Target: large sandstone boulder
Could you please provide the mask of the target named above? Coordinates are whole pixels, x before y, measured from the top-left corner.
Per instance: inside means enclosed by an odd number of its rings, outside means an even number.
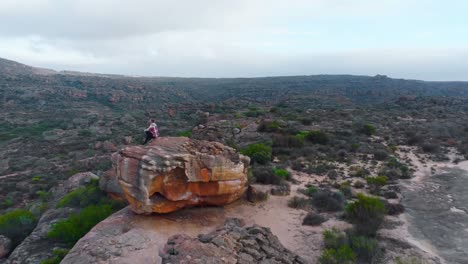
[[[139,214],[160,213],[172,212],[187,206],[204,205],[223,205],[238,199],[245,191],[247,179],[247,173],[249,158],[238,153],[232,148],[225,146],[220,143],[196,140],[183,137],[165,137],[154,140],[149,146],[135,146],[127,147],[114,154],[113,161],[117,179],[126,198],[130,204],[132,211]]]

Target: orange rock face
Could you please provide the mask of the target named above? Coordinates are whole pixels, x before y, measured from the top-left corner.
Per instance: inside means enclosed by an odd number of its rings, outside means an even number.
[[[221,205],[229,203],[239,198],[245,191],[246,187],[249,158],[238,153],[233,149],[216,142],[193,140],[183,137],[160,137],[147,146],[138,146],[126,147],[114,155],[113,160],[117,178],[126,198],[130,204],[131,209],[137,214],[162,213],[172,212],[187,206],[206,205]]]

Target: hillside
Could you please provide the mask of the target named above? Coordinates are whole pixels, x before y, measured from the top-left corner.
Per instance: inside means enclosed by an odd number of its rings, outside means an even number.
[[[50,239],[47,232],[58,218],[68,218],[70,213],[84,210],[93,205],[93,201],[84,198],[83,192],[90,192],[93,199],[105,201],[98,206],[111,206],[105,215],[101,215],[98,222],[122,206],[104,199],[95,179],[106,179],[112,166],[110,156],[122,147],[141,146],[148,119],[155,118],[162,136],[185,136],[193,139],[219,142],[253,158],[249,174],[249,183],[256,184],[259,190],[272,187],[286,197],[272,197],[267,205],[280,204],[284,219],[294,220],[295,234],[310,234],[310,230],[302,227],[303,214],[317,212],[319,220],[330,219],[332,223],[341,222],[345,203],[355,200],[360,192],[377,196],[384,200],[389,214],[400,214],[402,210],[399,180],[411,178],[417,167],[411,165],[412,160],[458,162],[468,157],[468,82],[432,82],[388,78],[384,76],[323,75],[251,78],[202,78],[134,77],[85,73],[48,71],[1,59],[0,67],[0,216],[17,208],[27,209],[39,222],[33,220],[14,242],[18,247],[11,256],[20,262],[34,253],[36,260],[52,257],[52,247],[70,248],[83,234],[76,236],[67,244]],[[301,245],[295,245],[299,251],[313,253],[308,257],[317,259],[323,248],[315,243],[313,252]],[[399,252],[402,242],[389,239],[384,242],[389,252]],[[307,205],[303,208],[289,208],[290,193],[302,197],[298,201]],[[322,239],[322,227],[306,238],[314,243]],[[68,192],[75,195],[68,206],[61,206]],[[89,185],[77,184],[76,178],[88,177]],[[254,214],[259,211],[249,204],[243,204]],[[66,189],[71,180],[77,190]],[[21,241],[32,231],[32,238]],[[300,211],[300,217],[290,218]],[[385,255],[393,260],[395,256]]]

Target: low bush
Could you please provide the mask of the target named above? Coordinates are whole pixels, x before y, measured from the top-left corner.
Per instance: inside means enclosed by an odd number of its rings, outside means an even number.
[[[305,198],[296,196],[295,196],[288,201],[288,206],[292,208],[299,209],[305,209],[309,207],[309,200]]]
[[[388,154],[386,151],[382,150],[376,150],[374,153],[374,159],[381,161],[385,160],[386,158],[387,160]]]
[[[94,180],[88,185],[75,190],[65,195],[57,204],[57,208],[68,207],[78,208],[82,208],[86,207],[90,205],[103,204],[107,204],[112,206],[116,208],[123,207],[123,203],[108,198],[106,193],[100,190],[97,180]]]
[[[192,132],[189,130],[185,131],[183,131],[179,133],[178,134],[179,137],[189,137],[189,139],[192,135]]]
[[[105,197],[99,187],[92,183],[91,185],[77,189],[65,195],[57,204],[57,208],[68,207],[72,207],[81,208],[85,207],[89,205],[96,204],[104,197]]]
[[[346,182],[341,183],[339,187],[341,193],[348,199],[352,197],[352,191],[350,182],[346,181]]]
[[[84,137],[91,137],[95,134],[93,132],[87,129],[82,129],[84,130],[80,130],[78,133],[79,136]]]
[[[254,163],[265,164],[271,161],[272,155],[272,150],[270,146],[260,143],[256,143],[258,144],[252,144],[250,145],[246,148],[242,150],[241,149],[241,153],[250,157],[251,159],[251,163]]]
[[[303,220],[302,226],[303,225],[305,225],[316,226],[321,224],[327,220],[326,218],[319,214],[313,213],[311,212],[307,214]]]
[[[351,233],[346,234],[342,232],[335,229],[330,229],[324,231],[323,235],[324,243],[326,249],[322,255],[327,261],[332,261],[327,263],[347,263],[344,261],[351,261],[351,259],[340,259],[340,256],[337,255],[340,249],[347,248],[345,256],[354,256],[354,261],[359,259],[360,263],[376,263],[375,261],[379,254],[380,250],[377,240],[363,236],[357,236]],[[349,249],[353,253],[351,255]]]
[[[362,236],[356,236],[350,235],[348,238],[349,243],[351,248],[356,255],[358,259],[365,263],[374,263],[373,260],[375,259],[379,252],[379,246],[377,240],[375,239]]]
[[[279,168],[274,168],[273,171],[274,174],[279,177],[285,180],[291,180],[291,176],[289,172],[285,169]]]
[[[311,197],[317,192],[317,188],[314,186],[309,186],[306,190],[306,195],[307,195]]]
[[[364,124],[360,129],[359,131],[364,134],[368,136],[374,135],[376,132],[376,127],[371,124]]]
[[[338,249],[340,247],[346,244],[347,244],[347,238],[345,233],[333,228],[332,229],[328,229],[323,232],[323,238],[325,247],[328,248]]]
[[[274,148],[300,148],[304,146],[304,139],[300,137],[291,135],[285,135],[277,134],[279,135],[274,135],[272,139]]]
[[[386,185],[387,183],[387,177],[385,176],[376,176],[374,177],[366,177],[366,182],[370,185],[379,186],[377,187],[382,187]]]
[[[328,136],[325,132],[321,131],[309,131],[305,137],[309,142],[316,144],[320,144],[325,145],[327,144],[329,140]]]
[[[336,249],[332,248],[328,249],[325,250],[322,254],[319,259],[319,263],[322,264],[351,264],[355,263],[356,259],[356,255],[348,245],[344,245]]]
[[[280,176],[276,175],[273,168],[269,166],[254,166],[252,169],[252,174],[255,180],[255,182],[265,184],[282,185],[280,184],[284,183],[284,179]]]
[[[422,143],[422,150],[427,153],[436,153],[439,149],[440,148],[439,145],[435,144],[428,143],[424,143],[423,145]]]
[[[342,210],[344,206],[344,197],[342,193],[340,192],[335,192],[328,190],[319,190],[312,195],[312,204],[318,209],[322,211],[333,212]]]
[[[30,212],[25,210],[20,209],[16,209],[0,216],[0,235],[3,235],[11,239],[14,248],[31,233],[35,226],[37,221],[36,217]]]
[[[104,204],[106,205],[91,205],[81,210],[80,214],[73,214],[67,219],[60,221],[53,225],[50,231],[47,236],[52,239],[65,243],[72,246],[82,237],[93,227],[98,223],[108,217],[114,210],[111,205]]]
[[[357,234],[367,236],[375,236],[377,231],[382,223],[386,210],[383,202],[377,198],[363,195],[364,194],[358,194],[357,201],[348,204],[346,208],[346,215],[350,222],[354,224],[357,232]]]
[[[48,201],[50,198],[52,194],[49,192],[44,191],[40,190],[41,191],[37,191],[36,193],[41,201],[44,202]]]
[[[257,131],[260,132],[279,132],[282,130],[282,126],[281,125],[278,121],[274,120],[275,121],[264,121],[260,122],[259,126],[257,127]]]
[[[54,249],[53,251],[53,255],[51,258],[41,261],[41,263],[39,264],[59,264],[64,257],[68,254],[69,250],[67,249]]]

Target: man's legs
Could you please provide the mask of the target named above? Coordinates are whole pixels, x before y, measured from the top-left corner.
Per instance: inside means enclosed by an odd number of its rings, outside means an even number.
[[[153,139],[153,136],[151,132],[147,131],[146,132],[146,138],[144,143],[142,144],[144,145],[152,139]]]

